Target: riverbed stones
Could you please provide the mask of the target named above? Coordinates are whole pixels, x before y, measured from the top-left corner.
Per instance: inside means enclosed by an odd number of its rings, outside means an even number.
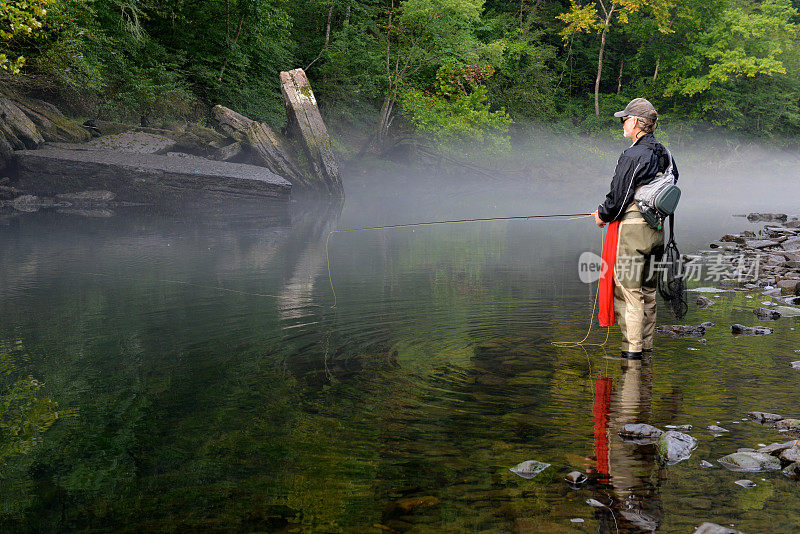
[[[731,326],[731,331],[733,335],[740,335],[755,336],[766,335],[770,334],[774,331],[770,328],[759,326],[755,326],[751,327],[739,324],[735,324]]]
[[[800,370],[800,360],[798,361],[796,361],[790,362],[790,366],[794,369],[796,369]]]
[[[752,488],[756,487],[756,482],[755,484],[752,480],[746,479],[742,479],[734,482],[734,484],[736,484],[742,487],[747,488]]]
[[[656,327],[656,332],[670,337],[681,338],[703,337],[705,334],[705,327],[701,326],[681,325],[661,325]]]
[[[641,444],[652,443],[656,443],[658,440],[665,432],[651,425],[642,423],[630,423],[623,426],[618,433],[625,441],[633,441]]]
[[[781,415],[772,413],[762,412],[756,411],[752,411],[747,414],[749,418],[761,423],[773,423],[779,421],[784,418]]]
[[[782,473],[789,478],[800,481],[800,463],[795,462],[789,465],[782,470]]]
[[[695,530],[693,534],[743,534],[741,531],[714,523],[708,522],[704,522]]]
[[[753,312],[757,318],[764,320],[776,320],[781,317],[781,313],[777,311],[770,309],[762,308],[758,308],[753,310]]]
[[[774,311],[779,313],[783,317],[796,317],[800,316],[800,308],[795,307],[791,306],[775,306]]]
[[[705,460],[701,460],[700,465],[701,467],[707,469],[716,467],[713,464]]]
[[[531,479],[552,465],[550,464],[534,460],[527,460],[511,468],[510,471],[519,476],[526,479]]]
[[[715,433],[728,432],[729,432],[729,430],[717,425],[711,425],[707,427],[708,430]]]
[[[697,447],[698,441],[693,437],[677,431],[670,430],[664,433],[660,438],[658,442],[658,450],[661,455],[666,461],[670,465],[677,463],[690,457],[693,450]]]
[[[776,425],[776,429],[785,431],[800,432],[800,420],[796,419],[784,419],[777,422]]]
[[[756,472],[771,471],[780,469],[780,461],[772,455],[755,452],[736,452],[718,459],[718,462],[729,470],[736,472]]]
[[[777,282],[778,289],[780,289],[782,294],[795,295],[800,295],[800,279],[784,279]]]

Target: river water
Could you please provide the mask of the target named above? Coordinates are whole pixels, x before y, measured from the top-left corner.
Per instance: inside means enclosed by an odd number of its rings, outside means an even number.
[[[260,213],[228,211],[181,217],[130,209],[105,218],[53,212],[6,214],[0,221],[0,354],[4,371],[0,524],[7,531],[467,532],[688,532],[705,520],[752,532],[800,532],[797,483],[777,472],[748,474],[699,467],[740,448],[786,440],[774,430],[742,419],[750,409],[800,417],[800,373],[789,366],[800,357],[800,320],[785,317],[771,324],[773,335],[733,338],[730,324],[759,324],[751,312],[761,293],[730,292],[711,295],[717,303],[705,311],[692,306],[682,324],[716,323],[706,334],[707,344],[658,336],[653,359],[630,364],[617,359],[619,331],[612,328],[606,347],[556,348],[551,342],[582,340],[589,326],[595,288],[578,280],[578,258],[583,251],[600,251],[602,232],[588,219],[487,222],[334,234],[329,241],[330,279],[324,249],[330,230],[434,220],[592,211],[604,195],[620,144],[599,148],[588,141],[571,146],[537,145],[539,165],[510,176],[362,164],[345,172],[346,202],[342,207],[301,201]],[[683,157],[677,240],[684,253],[701,249],[724,234],[759,227],[731,215],[764,210],[800,214],[797,157],[775,151],[707,146]],[[615,431],[627,422],[647,422],[656,426],[691,424],[699,445],[690,459],[668,467],[651,447],[622,443]],[[531,458],[552,465],[532,480],[520,478],[508,469]],[[572,490],[562,478],[573,469],[589,474],[589,483]],[[606,331],[593,328],[590,341],[603,342]],[[717,436],[705,429],[714,423],[730,431]],[[746,490],[733,482],[748,477],[757,485]],[[675,320],[660,306],[659,323]],[[607,507],[587,506],[591,497]]]

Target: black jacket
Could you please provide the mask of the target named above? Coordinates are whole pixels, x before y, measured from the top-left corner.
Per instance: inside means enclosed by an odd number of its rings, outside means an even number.
[[[606,196],[605,201],[598,208],[598,214],[601,220],[608,222],[620,219],[625,209],[632,201],[637,187],[651,182],[658,172],[664,172],[668,166],[666,147],[657,141],[651,132],[641,137],[635,144],[624,151],[618,161],[611,183],[609,192]],[[673,172],[677,183],[678,171],[673,158]]]

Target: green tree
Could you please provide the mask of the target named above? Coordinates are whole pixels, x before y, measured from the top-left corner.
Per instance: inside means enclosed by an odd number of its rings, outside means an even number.
[[[0,68],[17,75],[25,62],[25,57],[21,55],[16,55],[10,49],[14,42],[41,35],[43,25],[42,21],[47,12],[47,8],[52,4],[54,0],[3,0],[0,4]]]

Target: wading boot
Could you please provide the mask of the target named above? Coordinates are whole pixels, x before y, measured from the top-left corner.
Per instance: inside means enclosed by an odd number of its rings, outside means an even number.
[[[642,358],[642,352],[640,352],[621,351],[621,356],[623,359],[632,360],[641,360]]]

